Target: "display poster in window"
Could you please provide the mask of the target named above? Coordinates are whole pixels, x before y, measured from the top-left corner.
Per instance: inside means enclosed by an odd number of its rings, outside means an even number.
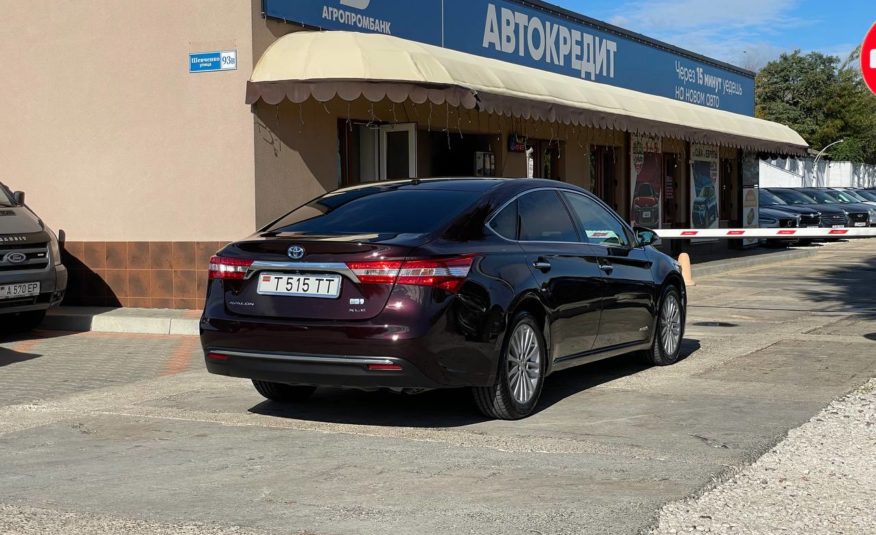
[[[743,157],[742,164],[743,204],[743,226],[746,228],[759,228],[759,206],[758,201],[759,171],[760,162],[756,154],[752,153],[745,153]],[[743,239],[743,247],[755,246],[759,240],[755,239]]]
[[[631,135],[631,187],[632,195],[630,215],[632,224],[652,228],[659,228],[662,220],[662,210],[661,193],[663,189],[662,184],[662,159],[661,140],[657,137],[641,135]]]
[[[743,228],[758,228],[759,224],[758,211],[759,211],[758,202],[758,193],[757,188],[751,187],[743,187]],[[744,248],[758,244],[758,239],[745,238],[742,241]]]
[[[717,146],[691,144],[691,222],[692,228],[709,229],[719,228],[719,203],[718,194],[720,190],[719,177],[719,150]]]

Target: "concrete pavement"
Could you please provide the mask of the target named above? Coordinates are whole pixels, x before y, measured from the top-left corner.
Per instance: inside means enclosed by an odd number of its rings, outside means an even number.
[[[412,533],[635,533],[653,525],[662,506],[695,495],[755,459],[837,397],[861,385],[876,373],[876,244],[872,240],[836,244],[808,258],[705,277],[692,290],[683,361],[668,368],[645,368],[633,357],[622,357],[555,374],[547,382],[539,413],[521,422],[483,421],[463,390],[410,396],[325,389],[298,407],[264,402],[246,381],[210,376],[202,371],[193,336],[41,333],[44,338],[22,338],[0,343],[0,393],[0,436],[0,533],[256,533],[261,534]]]

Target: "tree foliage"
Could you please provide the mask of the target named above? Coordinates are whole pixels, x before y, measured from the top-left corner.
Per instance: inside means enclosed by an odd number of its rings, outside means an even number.
[[[876,96],[866,87],[859,70],[859,48],[844,61],[837,57],[813,52],[804,55],[798,50],[769,63],[758,73],[756,87],[756,115],[761,118],[785,124],[799,132],[815,151],[841,138],[846,141],[831,148],[829,153],[833,159],[872,163],[876,164]]]

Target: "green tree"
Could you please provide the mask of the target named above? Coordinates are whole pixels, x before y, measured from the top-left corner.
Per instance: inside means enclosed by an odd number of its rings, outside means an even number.
[[[845,61],[816,52],[803,54],[798,50],[767,64],[757,75],[756,92],[756,113],[758,117],[788,125],[801,134],[815,151],[841,138],[846,141],[830,149],[834,159],[876,163],[876,98],[865,85],[858,69],[860,50],[856,50]]]

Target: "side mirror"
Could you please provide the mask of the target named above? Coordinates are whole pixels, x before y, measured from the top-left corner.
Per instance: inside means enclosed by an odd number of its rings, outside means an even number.
[[[657,234],[653,230],[646,228],[636,226],[638,227],[634,227],[639,245],[644,247],[649,245],[656,246],[661,244],[661,240]]]
[[[25,202],[25,193],[22,191],[17,191],[13,193],[13,198],[16,203],[16,204],[24,206]]]

